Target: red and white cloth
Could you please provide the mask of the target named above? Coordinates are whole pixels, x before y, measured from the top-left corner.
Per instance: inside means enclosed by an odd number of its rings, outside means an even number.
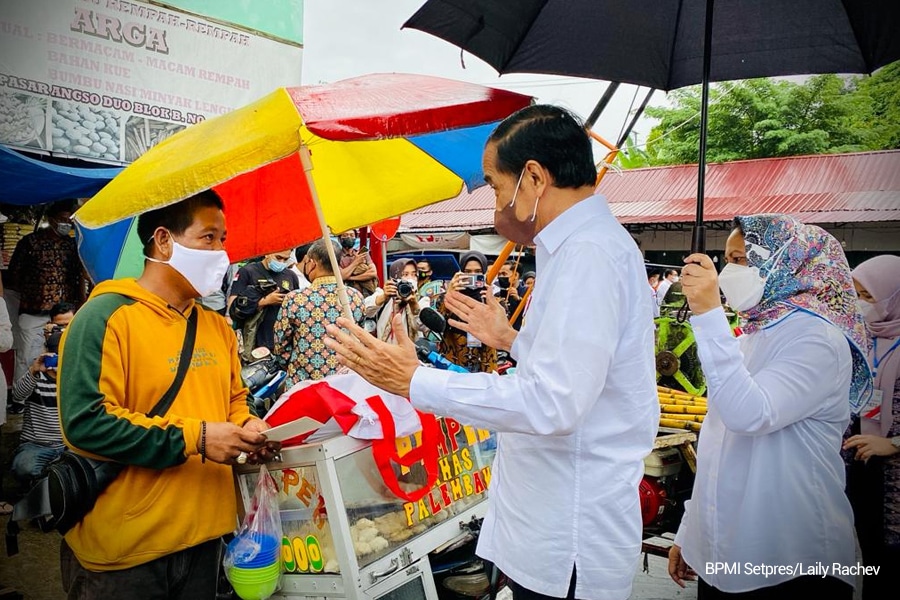
[[[264,419],[272,428],[307,416],[325,424],[318,429],[284,441],[282,445],[286,447],[330,438],[342,433],[361,440],[372,440],[373,457],[386,484],[397,496],[409,501],[416,501],[425,495],[437,480],[439,446],[442,435],[434,415],[417,411],[407,399],[384,391],[370,384],[357,374],[351,372],[313,381],[304,381],[293,386],[281,396],[267,413]],[[418,462],[422,463],[428,476],[425,486],[411,492],[400,488],[393,463],[408,467]],[[401,456],[398,451],[396,439],[410,436],[422,432],[420,443]]]

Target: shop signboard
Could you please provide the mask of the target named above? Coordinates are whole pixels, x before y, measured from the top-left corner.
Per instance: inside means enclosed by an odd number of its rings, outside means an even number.
[[[302,41],[297,31],[284,38],[170,6],[123,0],[16,0],[4,3],[0,21],[0,127],[0,142],[17,149],[116,164],[132,162],[150,147],[193,123],[222,114],[258,99],[278,87],[301,84]],[[280,0],[274,6],[303,12],[301,0]],[[187,2],[191,9],[202,8],[203,1]]]

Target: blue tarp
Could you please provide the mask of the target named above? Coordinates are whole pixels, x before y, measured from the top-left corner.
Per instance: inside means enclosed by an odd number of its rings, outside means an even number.
[[[109,181],[121,171],[122,167],[108,168],[72,168],[38,161],[27,157],[0,144],[0,203],[19,205],[28,205],[43,204],[69,198],[80,198],[93,196]]]

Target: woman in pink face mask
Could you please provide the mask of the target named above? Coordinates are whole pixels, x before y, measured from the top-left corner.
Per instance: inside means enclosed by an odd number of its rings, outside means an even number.
[[[851,272],[859,298],[859,307],[873,343],[868,357],[876,389],[874,399],[862,411],[859,434],[851,437],[843,445],[857,461],[851,467],[848,479],[848,491],[856,518],[856,526],[865,565],[882,565],[882,570],[900,564],[900,481],[900,348],[900,256],[880,255],[865,261]],[[863,598],[887,598],[886,577],[865,577],[863,589]]]

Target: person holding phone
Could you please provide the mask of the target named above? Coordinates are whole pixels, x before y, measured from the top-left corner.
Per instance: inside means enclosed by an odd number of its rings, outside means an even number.
[[[43,476],[46,468],[65,448],[60,427],[57,403],[57,372],[59,343],[63,332],[74,316],[75,304],[64,302],[53,306],[50,311],[50,320],[44,327],[43,333],[45,340],[44,350],[31,364],[28,371],[14,383],[12,393],[14,402],[21,404],[24,410],[21,442],[14,452],[11,469],[16,479],[26,485]]]
[[[374,294],[378,287],[378,279],[377,270],[370,257],[367,247],[360,246],[360,241],[356,230],[349,230],[338,235],[341,248],[341,253],[339,257],[339,263],[342,279],[347,285],[356,289],[365,297]]]
[[[457,328],[448,325],[438,345],[438,351],[448,360],[473,372],[493,372],[497,370],[498,358],[496,349],[482,343],[478,339]],[[485,273],[487,269],[487,258],[479,251],[470,251],[461,255],[460,262],[462,270],[454,275],[447,286],[447,291],[455,291],[481,302],[486,302],[487,288],[485,282]],[[443,296],[441,296],[435,307],[446,319],[457,318],[445,305]]]

